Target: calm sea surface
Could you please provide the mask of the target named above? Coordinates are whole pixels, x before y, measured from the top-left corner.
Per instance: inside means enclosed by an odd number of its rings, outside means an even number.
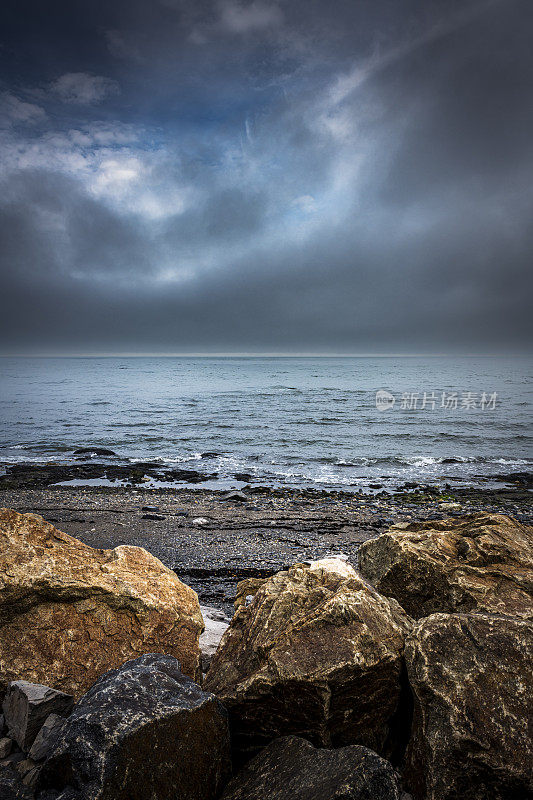
[[[525,359],[419,358],[134,357],[128,358],[0,358],[0,462],[72,462],[74,449],[85,446],[107,447],[118,454],[108,461],[151,460],[220,475],[210,486],[240,486],[233,473],[247,472],[260,484],[355,489],[377,482],[392,486],[407,481],[460,479],[475,483],[476,477],[532,469],[532,362]],[[376,390],[390,391],[395,403],[383,411],[376,408]]]

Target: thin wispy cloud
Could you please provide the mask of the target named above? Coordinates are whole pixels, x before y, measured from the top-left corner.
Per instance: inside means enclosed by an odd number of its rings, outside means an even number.
[[[84,105],[90,105],[98,103],[102,101],[107,97],[119,93],[119,87],[117,82],[106,77],[97,75],[93,75],[81,72],[73,72],[62,75],[50,85],[51,92],[58,96],[63,102]]]
[[[46,114],[43,108],[36,104],[27,102],[8,92],[5,92],[0,95],[0,117],[5,124],[20,123],[28,123],[32,124],[44,120]]]
[[[428,28],[417,35],[384,51],[376,50],[371,56],[361,63],[356,65],[350,72],[337,78],[330,90],[330,99],[333,104],[338,104],[382,70],[391,66],[420,49],[450,34],[471,23],[480,15],[488,11],[491,7],[506,1],[511,5],[514,0],[484,0],[461,9],[458,13],[445,16],[435,22]]]

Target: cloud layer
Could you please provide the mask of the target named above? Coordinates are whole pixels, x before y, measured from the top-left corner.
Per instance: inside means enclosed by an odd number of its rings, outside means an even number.
[[[81,2],[52,3],[45,18],[40,7],[12,9],[3,46],[8,78],[2,89],[0,226],[4,312],[0,323],[4,350],[149,351],[371,351],[520,348],[531,339],[530,317],[533,193],[531,8],[525,0],[425,3],[408,0],[356,4],[342,0],[329,3],[158,0],[151,4],[113,2],[90,10]]]

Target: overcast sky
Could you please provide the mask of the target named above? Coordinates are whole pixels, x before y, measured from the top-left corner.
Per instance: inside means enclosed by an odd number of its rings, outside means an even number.
[[[469,349],[520,349],[530,341],[533,238],[533,7],[531,0],[230,0],[48,0],[5,0],[0,21],[0,127],[1,351],[108,352],[273,351],[348,352]]]

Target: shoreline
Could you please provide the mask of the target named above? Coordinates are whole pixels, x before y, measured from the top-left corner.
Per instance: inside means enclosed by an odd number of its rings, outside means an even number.
[[[441,491],[435,487],[416,486],[393,493],[379,492],[375,494],[312,490],[275,489],[249,485],[243,494],[203,489],[167,488],[161,489],[78,486],[72,487],[0,488],[0,505],[25,513],[36,513],[63,531],[97,548],[110,549],[122,544],[139,545],[155,555],[198,593],[200,602],[232,614],[236,584],[244,578],[268,576],[297,562],[342,552],[354,566],[360,544],[384,532],[395,522],[436,520],[478,512],[502,513],[528,524],[533,524],[533,493],[518,482],[502,489],[456,488]]]

